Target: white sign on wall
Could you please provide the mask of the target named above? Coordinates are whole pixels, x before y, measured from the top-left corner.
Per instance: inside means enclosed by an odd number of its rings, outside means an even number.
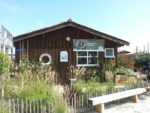
[[[60,62],[68,62],[68,52],[66,51],[61,51],[60,54]]]
[[[73,51],[84,50],[91,50],[100,51],[104,51],[104,40],[100,39],[73,39]]]

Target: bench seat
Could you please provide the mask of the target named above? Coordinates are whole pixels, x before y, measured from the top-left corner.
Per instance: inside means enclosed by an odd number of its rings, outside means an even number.
[[[147,91],[146,90],[145,88],[135,88],[137,89],[133,89],[124,91],[111,94],[101,96],[97,97],[89,98],[89,99],[92,103],[93,106],[97,105],[96,106],[96,107],[99,112],[100,113],[102,113],[104,110],[104,103],[106,103],[117,100],[125,98],[130,97],[133,102],[136,102],[137,100],[137,95],[140,94],[141,94]]]

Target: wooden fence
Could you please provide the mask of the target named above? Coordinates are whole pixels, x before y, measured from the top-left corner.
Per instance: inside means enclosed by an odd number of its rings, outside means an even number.
[[[0,113],[55,113],[52,108],[53,108],[52,103],[52,102],[45,100],[41,100],[33,101],[25,99],[0,99]],[[112,89],[113,90],[106,90],[106,92],[104,93],[98,92],[91,95],[92,94],[86,94],[72,93],[70,96],[70,88],[68,87],[64,89],[66,89],[65,92],[64,97],[70,107],[71,110],[70,113],[85,113],[94,109],[95,109],[88,100],[88,98],[89,98],[102,95],[118,92],[130,89],[141,87],[144,85],[140,84],[139,85],[133,86],[124,87]],[[59,102],[61,102],[60,100]]]
[[[43,100],[33,101],[29,100],[17,99],[10,99],[6,100],[2,99],[0,101],[0,113],[55,113],[52,108],[54,107],[52,105],[51,102]],[[70,107],[70,113],[80,113],[88,111],[92,109],[92,105],[91,107],[88,100],[85,101],[85,97],[83,95],[79,96],[78,96],[75,94],[74,94],[72,99],[70,100],[68,100],[68,104]]]

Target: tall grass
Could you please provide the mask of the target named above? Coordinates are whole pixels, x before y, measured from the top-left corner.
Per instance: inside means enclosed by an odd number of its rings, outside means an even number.
[[[0,113],[9,113],[8,105],[6,104],[9,104],[4,101],[2,99],[0,102]]]
[[[90,81],[86,82],[81,80],[78,81],[75,83],[73,85],[77,92],[82,93],[80,94],[86,95],[87,94],[92,95],[96,93],[98,93],[102,95],[109,93],[107,92],[112,92],[108,90],[113,90],[115,85],[114,83],[101,83],[94,81]]]
[[[55,89],[54,78],[54,74],[53,74],[50,66],[48,67],[46,67],[39,64],[41,63],[32,63],[28,61],[25,60],[24,62],[22,59],[20,70],[19,68],[19,72],[15,73],[15,75],[13,78],[9,79],[6,80],[4,88],[5,90],[5,95],[4,99],[11,98],[16,98],[26,100],[28,100],[36,103],[36,102],[41,100],[44,101],[49,102],[53,108],[51,109],[55,112],[53,113],[68,113],[69,107],[67,103],[64,98],[62,93],[59,93],[59,90]],[[6,108],[1,106],[3,110],[4,109]],[[8,112],[4,112],[2,113],[6,113]]]

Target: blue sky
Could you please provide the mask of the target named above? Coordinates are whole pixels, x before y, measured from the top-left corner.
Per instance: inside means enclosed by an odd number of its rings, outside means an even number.
[[[144,47],[144,44],[147,48],[147,42],[150,42],[150,0],[0,0],[0,24],[4,25],[14,36],[34,30],[60,23],[60,22],[65,21],[69,18],[72,18],[74,21],[87,26],[106,33],[128,41],[132,44],[128,47],[123,48],[131,51],[135,51],[135,47],[138,46],[142,51]]]

